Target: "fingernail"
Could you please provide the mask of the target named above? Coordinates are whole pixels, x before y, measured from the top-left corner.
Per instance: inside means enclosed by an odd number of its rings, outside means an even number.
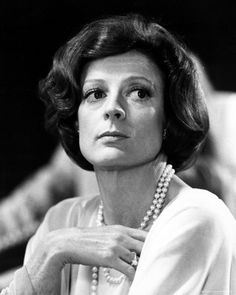
[[[135,274],[135,270],[131,265],[128,270],[129,274],[129,279],[132,280],[134,279]]]

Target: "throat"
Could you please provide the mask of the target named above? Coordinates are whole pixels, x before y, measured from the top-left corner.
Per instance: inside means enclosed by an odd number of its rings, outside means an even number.
[[[126,202],[128,201],[124,202],[120,205],[116,206],[112,209],[104,208],[104,220],[106,224],[113,225],[121,225],[133,228],[139,228],[141,223],[141,221],[151,201],[144,207],[144,204],[140,204],[143,206],[139,206],[133,202]]]
[[[144,194],[137,193],[139,197],[132,195],[125,198],[123,193],[118,199],[117,195],[114,199],[108,197],[105,201],[101,201],[98,212],[97,221],[97,225],[100,226],[105,224],[110,225],[120,224],[125,226],[134,228],[147,229],[157,218],[160,214],[165,204],[168,188],[171,179],[174,174],[174,170],[171,165],[167,165],[164,170],[158,181],[155,192],[154,190],[151,194],[149,190],[148,193]]]
[[[151,197],[149,201],[146,197],[146,201],[144,202],[139,201],[140,199],[136,197],[132,198],[124,198],[120,197],[119,199],[117,198],[115,202],[114,201],[111,207],[107,202],[102,202],[104,208],[102,209],[103,211],[103,219],[105,224],[110,225],[117,225],[117,224],[133,228],[139,228],[142,220],[149,206],[152,201]]]

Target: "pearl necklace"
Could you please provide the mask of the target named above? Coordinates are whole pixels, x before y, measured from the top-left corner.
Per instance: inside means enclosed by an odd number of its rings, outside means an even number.
[[[166,195],[171,179],[176,171],[172,167],[169,163],[165,168],[163,172],[158,181],[157,186],[152,203],[146,213],[140,225],[139,229],[143,230],[147,227],[152,217],[152,222],[154,222],[160,214],[166,199]],[[102,268],[106,281],[110,284],[114,284],[118,285],[127,277],[123,274],[119,277],[112,277],[110,273],[110,268]],[[95,266],[91,268],[92,270],[91,295],[95,295],[97,294],[99,267]],[[103,209],[103,205],[102,200],[99,206],[96,223],[98,227],[105,225],[104,218]]]

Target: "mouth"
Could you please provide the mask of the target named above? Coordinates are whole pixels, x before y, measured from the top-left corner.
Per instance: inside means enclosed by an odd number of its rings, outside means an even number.
[[[98,139],[103,138],[108,138],[113,139],[111,138],[118,139],[123,139],[128,138],[130,137],[125,134],[121,132],[117,131],[107,131],[103,133],[101,133],[98,137]]]

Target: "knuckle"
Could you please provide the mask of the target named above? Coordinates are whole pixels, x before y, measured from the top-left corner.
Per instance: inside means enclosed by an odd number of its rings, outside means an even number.
[[[115,255],[115,251],[112,249],[107,249],[104,253],[104,260],[110,263],[114,260]]]
[[[116,232],[115,234],[114,232],[113,240],[114,238],[115,245],[123,242],[124,241],[124,237],[122,233],[118,232]]]
[[[111,261],[115,259],[118,256],[119,252],[119,247],[116,241],[112,240],[111,240],[107,246],[105,251],[104,252],[104,257],[106,261]]]
[[[124,254],[124,259],[129,263],[132,261],[133,257],[132,253],[128,252]]]
[[[127,255],[130,262],[133,260],[134,256],[132,252],[129,252]]]
[[[134,275],[135,271],[133,267],[132,266],[128,266],[127,269],[127,274]]]
[[[118,231],[123,232],[124,230],[124,226],[120,225],[114,225],[114,229]]]
[[[120,229],[123,227],[121,225],[117,224],[113,226],[115,227],[113,228]]]
[[[111,252],[112,250],[113,255],[117,252],[118,248],[118,243],[116,239],[112,241],[111,241],[109,246],[110,250]]]

